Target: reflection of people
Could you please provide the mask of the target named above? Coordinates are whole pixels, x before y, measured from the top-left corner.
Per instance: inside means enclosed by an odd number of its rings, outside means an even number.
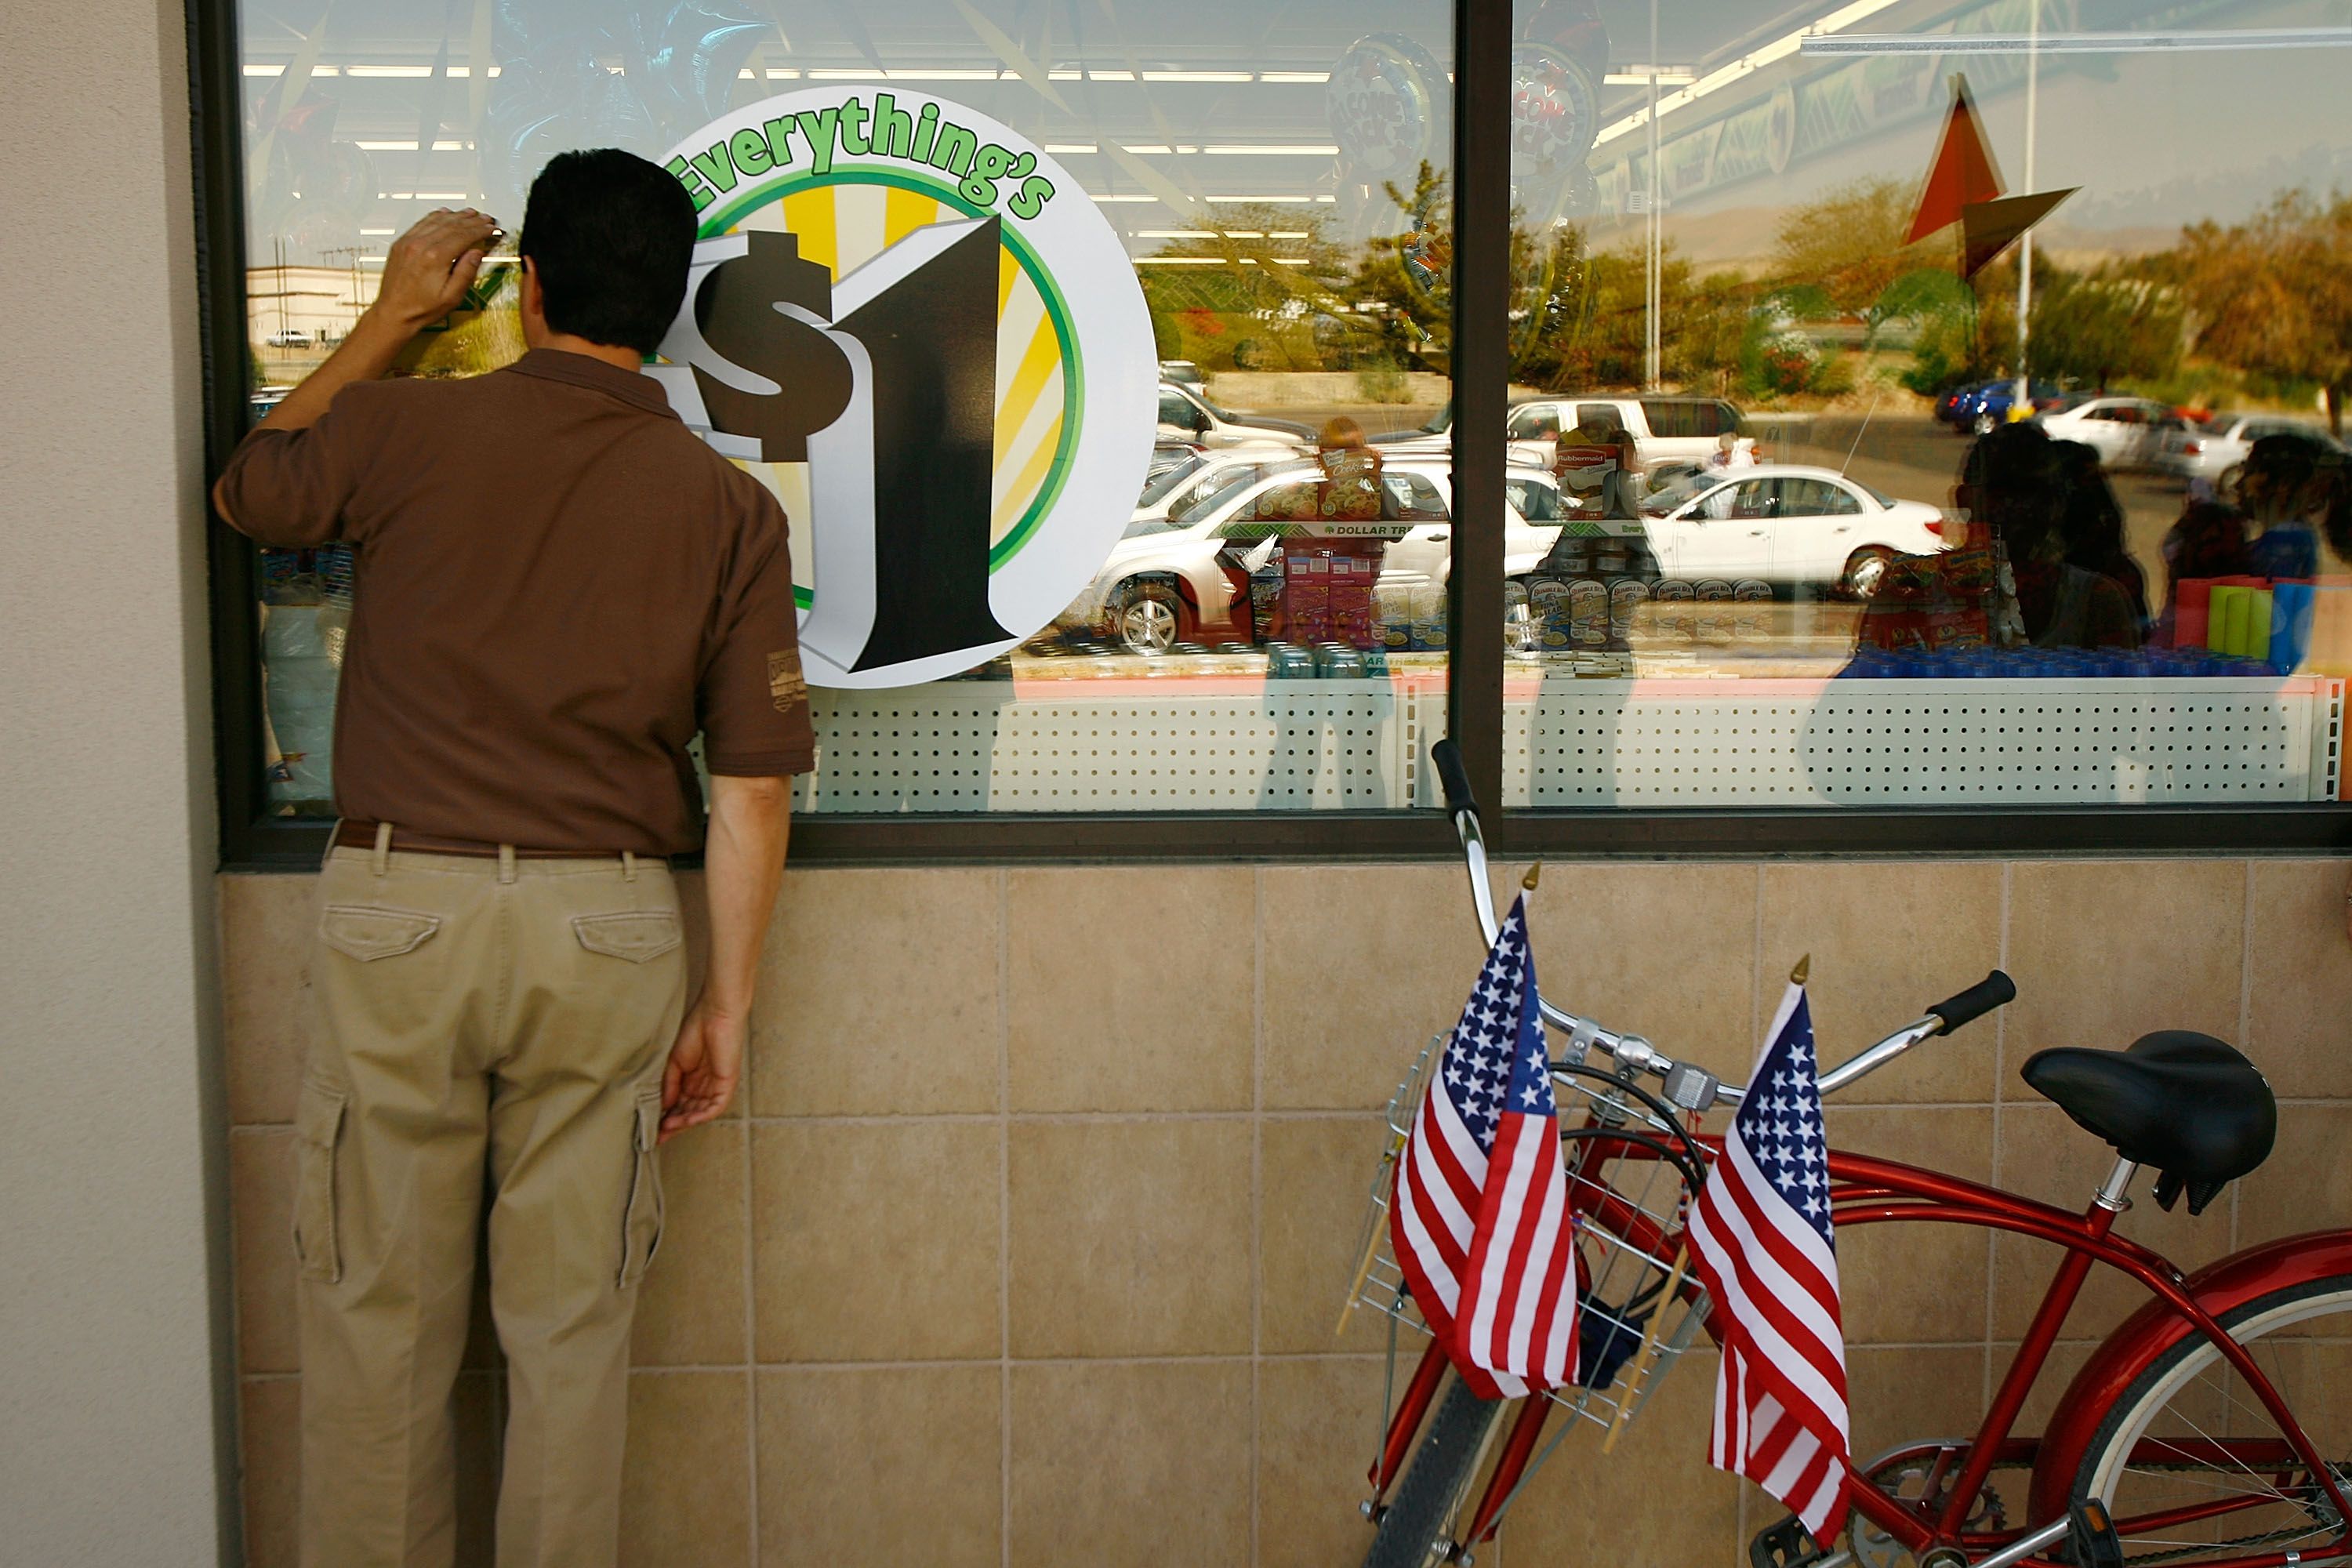
[[[1638,518],[1636,476],[1639,465],[1637,447],[1613,411],[1600,405],[1582,411],[1580,424],[1558,437],[1554,468],[1564,501],[1582,516],[1622,520]]]
[[[2138,647],[2140,626],[2127,592],[2110,577],[2068,562],[2064,524],[2071,501],[2064,458],[2038,425],[2004,425],[1977,440],[1965,458],[1954,499],[1968,525],[1960,544],[1934,555],[1902,557],[1892,563],[1864,612],[1857,637],[1863,646],[1929,650],[1979,647]]]
[[[2037,425],[2021,424],[2001,426],[1976,443],[1964,466],[1955,499],[1972,520],[1988,521],[2008,562],[2017,618],[2016,635],[2038,647],[2138,647],[2141,640],[2137,615],[2125,590],[2107,575],[2069,563],[2064,524],[2072,500],[2065,457]]]
[[[2319,572],[2322,536],[2340,559],[2352,560],[2352,488],[2343,456],[2294,435],[2258,438],[2250,450],[2238,489],[2239,508],[2193,495],[2160,545],[2167,568],[2166,603],[2158,623],[2158,641],[2171,641],[2182,582],[2237,576],[2291,580],[2310,578]]]
[[[784,517],[767,489],[691,436],[640,370],[682,301],[696,223],[682,187],[658,166],[613,150],[558,155],[533,184],[520,242],[522,360],[467,380],[379,380],[412,336],[464,296],[496,231],[479,213],[436,211],[391,247],[376,300],[337,353],[247,438],[215,489],[224,517],[281,549],[346,538],[359,552],[356,604],[342,674],[334,780],[341,822],[321,877],[322,915],[309,973],[324,1016],[299,1105],[295,1243],[301,1281],[302,1561],[386,1565],[446,1554],[456,1474],[450,1398],[464,1349],[487,1165],[491,1309],[510,1370],[498,1558],[591,1568],[615,1563],[631,1321],[661,1226],[656,1142],[720,1114],[738,1081],[759,954],[782,870],[790,776],[813,761]],[[665,856],[703,849],[710,914],[709,973],[690,1007],[679,902]],[[711,779],[707,835],[688,746],[699,728]]]
[[[2318,567],[2318,522],[2326,512],[2329,467],[2322,466],[2322,450],[2315,443],[2292,435],[2268,435],[2254,441],[2249,450],[2239,489],[2239,503],[2245,515],[2248,531],[2248,570],[2256,576],[2296,579],[2311,577]]]
[[[2166,570],[2166,601],[2155,625],[2154,640],[2168,647],[2175,642],[2181,584],[2186,581],[2249,574],[2249,557],[2243,518],[2235,510],[2214,500],[2191,498],[2159,545]]]
[[[2145,572],[2130,554],[2125,534],[2125,512],[2108,481],[2097,449],[2082,442],[2055,442],[2066,482],[2066,503],[2062,523],[2065,563],[2111,580],[2130,601],[2135,622],[2144,637],[2149,620]]]
[[[1757,463],[1752,438],[1742,437],[1735,432],[1727,431],[1719,437],[1717,448],[1706,459],[1706,468],[1711,471],[1722,471],[1756,467]]]

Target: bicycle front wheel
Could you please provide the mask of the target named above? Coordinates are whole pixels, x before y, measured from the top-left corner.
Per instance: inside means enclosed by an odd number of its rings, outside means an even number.
[[[2345,1535],[2346,1523],[2243,1377],[2202,1336],[2191,1335],[2159,1357],[2116,1403],[2089,1446],[2074,1483],[2075,1499],[2097,1498],[2114,1517],[2129,1563],[2210,1563],[2235,1557],[2300,1552],[2308,1556]],[[2352,1493],[2352,1275],[2339,1275],[2280,1289],[2245,1303],[2219,1320],[2232,1337],[2246,1346],[2345,1490]]]
[[[1362,1568],[1428,1568],[1459,1513],[1489,1433],[1509,1401],[1482,1399],[1457,1377],[1453,1379],[1379,1522],[1378,1531]]]

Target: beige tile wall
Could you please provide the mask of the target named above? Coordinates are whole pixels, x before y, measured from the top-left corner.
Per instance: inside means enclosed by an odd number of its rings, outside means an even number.
[[[670,1225],[637,1329],[625,1526],[631,1564],[1085,1565],[1354,1563],[1369,1533],[1357,1513],[1383,1391],[1381,1332],[1363,1318],[1332,1336],[1388,1097],[1407,1058],[1456,1010],[1478,957],[1454,868],[1393,866],[794,871],[772,944],[743,1113],[666,1150]],[[2200,1220],[2138,1206],[2125,1232],[2195,1262],[2255,1239],[2343,1219],[2352,1167],[2352,946],[2345,934],[2342,860],[1556,865],[1534,906],[1543,984],[1575,1006],[1739,1077],[1790,961],[1809,951],[1824,1054],[1847,1052],[2000,963],[2018,978],[2021,1000],[1999,1019],[1928,1046],[1841,1099],[1833,1140],[2078,1205],[2110,1156],[2017,1081],[2017,1064],[2042,1045],[2119,1046],[2152,1026],[2197,1026],[2244,1043],[2282,1095],[2281,1156]],[[304,1050],[309,878],[221,878],[247,1531],[257,1568],[290,1563],[299,1368],[286,1243],[289,1121]],[[2034,1247],[1966,1231],[1855,1229],[1842,1240],[1858,1448],[1970,1427],[2051,1265]],[[1601,1540],[1618,1563],[1733,1564],[1770,1505],[1703,1465],[1712,1359],[1694,1354],[1607,1460],[1580,1434],[1528,1488],[1489,1563],[1587,1560]],[[485,1562],[500,1405],[495,1345],[479,1334],[461,1391],[470,1562]],[[2099,1284],[2070,1321],[2053,1384],[2131,1302],[2129,1289]]]

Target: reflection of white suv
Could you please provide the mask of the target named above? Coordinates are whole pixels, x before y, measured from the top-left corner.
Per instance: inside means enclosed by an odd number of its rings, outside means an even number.
[[[1560,395],[1528,399],[1512,405],[1507,426],[1507,436],[1513,443],[1556,441],[1561,431],[1612,423],[1633,437],[1640,465],[1646,471],[1669,463],[1702,463],[1717,452],[1722,436],[1746,434],[1739,412],[1730,404],[1716,399],[1679,396],[1615,397]]]
[[[1277,445],[1293,447],[1315,443],[1316,434],[1304,425],[1222,408],[1209,400],[1202,390],[1169,380],[1159,384],[1159,424],[1162,437],[1214,447],[1262,445]]]
[[[1181,641],[1252,641],[1246,559],[1260,543],[1260,516],[1286,510],[1260,503],[1285,486],[1318,486],[1321,469],[1310,461],[1278,461],[1234,470],[1226,483],[1169,520],[1133,524],[1087,589],[1056,620],[1064,630],[1107,634],[1132,651],[1157,654]],[[1451,574],[1450,467],[1441,462],[1391,461],[1381,469],[1382,517],[1403,535],[1386,543],[1378,582],[1381,588],[1444,585]],[[1558,536],[1559,526],[1537,526],[1507,507],[1504,526],[1507,573],[1520,576],[1533,571]],[[1549,485],[1549,474],[1512,470],[1511,480]]]
[[[1748,433],[1738,408],[1721,400],[1685,396],[1611,397],[1559,395],[1529,398],[1512,405],[1506,426],[1509,463],[1544,467],[1551,464],[1559,435],[1586,423],[1612,423],[1633,437],[1638,463],[1646,472],[1669,464],[1700,465],[1717,453],[1722,435],[1742,436]],[[1369,438],[1384,452],[1397,456],[1450,456],[1453,443],[1453,412],[1450,405],[1418,430],[1379,434]]]

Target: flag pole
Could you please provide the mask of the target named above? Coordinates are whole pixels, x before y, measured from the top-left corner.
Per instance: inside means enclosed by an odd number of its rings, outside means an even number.
[[[1383,1226],[1377,1214],[1368,1230],[1360,1258],[1334,1329],[1335,1339],[1344,1333],[1356,1309],[1378,1250]],[[1390,1148],[1384,1161],[1392,1169],[1407,1141],[1403,1134],[1392,1133]]]
[[[1676,1297],[1687,1267],[1689,1253],[1686,1244],[1678,1247],[1673,1266],[1656,1305],[1652,1310],[1631,1373],[1624,1382],[1625,1394],[1618,1404],[1601,1450],[1604,1457],[1612,1451],[1633,1411],[1633,1395],[1640,1387],[1655,1351],[1660,1325]]]

